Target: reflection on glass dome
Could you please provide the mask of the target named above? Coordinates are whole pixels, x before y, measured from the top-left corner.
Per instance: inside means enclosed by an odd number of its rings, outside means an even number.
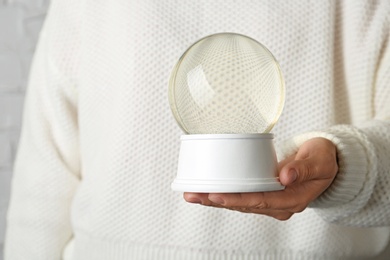
[[[280,116],[284,102],[284,83],[278,63],[270,52],[261,44],[247,36],[231,33],[221,33],[206,37],[193,44],[181,57],[173,70],[170,81],[169,94],[171,109],[178,123],[186,133],[195,134],[257,133],[269,132]]]

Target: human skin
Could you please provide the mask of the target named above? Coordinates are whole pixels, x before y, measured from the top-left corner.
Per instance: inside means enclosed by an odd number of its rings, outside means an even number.
[[[284,190],[280,191],[245,193],[184,193],[184,199],[190,203],[197,203],[206,206],[229,209],[246,213],[252,213],[266,215],[279,220],[288,220],[293,214],[301,212],[314,200],[319,196],[330,186],[338,171],[337,156],[337,151],[335,145],[327,139],[323,138],[313,138],[302,144],[298,151],[278,164],[279,174],[279,178],[282,185],[286,186]]]

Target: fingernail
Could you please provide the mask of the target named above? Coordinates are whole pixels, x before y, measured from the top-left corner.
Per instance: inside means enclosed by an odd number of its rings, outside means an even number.
[[[202,201],[200,199],[196,198],[191,198],[187,200],[187,202],[197,204],[202,204]]]
[[[296,170],[294,169],[290,169],[289,171],[289,175],[291,179],[291,182],[294,182],[296,180],[298,175]]]
[[[209,200],[217,204],[223,205],[225,202],[221,197],[217,197],[209,196]]]

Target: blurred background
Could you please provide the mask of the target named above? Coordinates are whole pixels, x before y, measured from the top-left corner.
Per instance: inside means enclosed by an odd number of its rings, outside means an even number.
[[[21,121],[24,97],[31,62],[40,30],[42,26],[46,13],[49,4],[49,0],[0,0],[0,260],[3,260],[3,249],[5,229],[5,221],[6,211],[8,204],[13,163],[20,133]]]

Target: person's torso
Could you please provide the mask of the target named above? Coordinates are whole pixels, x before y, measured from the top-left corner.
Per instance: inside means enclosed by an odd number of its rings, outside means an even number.
[[[168,81],[172,68],[180,56],[193,42],[207,35],[222,32],[234,32],[250,36],[267,46],[280,63],[286,86],[286,99],[283,112],[273,131],[276,137],[276,143],[294,134],[315,129],[322,129],[337,123],[349,123],[352,119],[345,69],[344,55],[347,47],[343,41],[343,23],[346,18],[337,3],[330,1],[313,1],[288,3],[284,1],[217,1],[109,1],[98,3],[86,1],[82,14],[80,64],[78,88],[79,119],[82,169],[82,181],[73,202],[72,217],[75,239],[74,259],[82,259],[82,242],[88,237],[103,241],[116,241],[122,245],[130,244],[146,248],[172,249],[213,254],[217,256],[285,256],[290,255],[334,257],[346,255],[361,256],[375,252],[377,248],[370,236],[383,235],[378,229],[348,228],[325,223],[310,208],[285,223],[266,217],[186,204],[179,193],[171,191],[170,184],[176,175],[180,130],[171,114],[168,101]],[[357,6],[353,12],[360,13]]]

